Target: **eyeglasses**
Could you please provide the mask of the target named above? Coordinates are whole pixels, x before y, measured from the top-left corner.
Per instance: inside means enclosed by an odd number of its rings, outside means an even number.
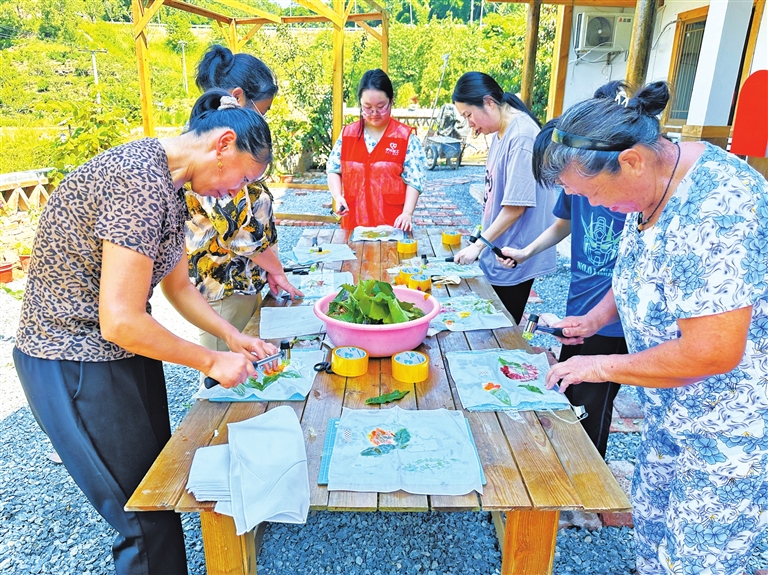
[[[375,107],[377,108],[365,107],[361,107],[361,114],[367,117],[375,115],[384,115],[388,111],[391,106],[392,102],[390,100],[386,105]]]

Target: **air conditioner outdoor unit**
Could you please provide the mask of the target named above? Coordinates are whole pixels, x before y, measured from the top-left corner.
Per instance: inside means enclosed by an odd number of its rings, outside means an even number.
[[[578,55],[588,52],[596,53],[617,52],[628,51],[632,30],[633,14],[594,12],[582,12],[577,15],[574,48]]]

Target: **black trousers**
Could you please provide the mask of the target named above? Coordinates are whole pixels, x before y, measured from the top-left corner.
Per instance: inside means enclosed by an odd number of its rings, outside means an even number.
[[[127,359],[99,363],[33,358],[14,348],[14,362],[33,415],[50,440],[73,479],[97,511],[118,533],[112,547],[116,574],[121,575],[187,575],[187,565],[180,516],[174,512],[125,512],[123,507],[170,437],[168,406],[162,362],[139,356]]]
[[[516,324],[519,324],[522,318],[525,307],[528,300],[531,288],[534,282],[534,278],[513,286],[492,286],[501,301],[514,319]]]
[[[580,384],[569,386],[564,393],[573,406],[583,405],[588,415],[581,420],[582,425],[603,458],[605,457],[612,416],[613,402],[620,388],[619,384],[612,382],[591,383],[585,382]],[[594,355],[627,354],[626,340],[622,337],[611,337],[594,335],[584,340],[583,344],[562,346],[559,361],[563,362],[571,357],[578,355]]]

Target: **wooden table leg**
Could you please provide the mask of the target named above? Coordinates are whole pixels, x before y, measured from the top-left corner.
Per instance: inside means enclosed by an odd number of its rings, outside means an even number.
[[[237,537],[233,518],[210,511],[200,513],[201,526],[207,574],[212,575],[256,575],[258,549],[256,539],[260,539],[259,530],[263,528],[260,524],[256,531],[257,538],[253,531]]]
[[[502,575],[551,575],[553,569],[556,541],[559,519],[559,511],[532,511],[523,510],[506,512],[506,521],[502,554]]]

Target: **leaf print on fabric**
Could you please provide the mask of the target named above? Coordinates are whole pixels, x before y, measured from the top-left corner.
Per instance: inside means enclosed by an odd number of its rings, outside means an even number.
[[[512,403],[507,392],[503,389],[502,389],[500,385],[489,382],[482,387],[497,399],[505,405],[510,406],[512,405]]]
[[[362,456],[371,456],[378,457],[386,454],[396,449],[403,449],[407,448],[411,438],[410,434],[405,427],[394,432],[380,428],[375,428],[367,434],[368,441],[374,445],[364,450],[359,454]]]
[[[422,458],[402,466],[402,471],[415,472],[423,472],[423,471],[436,469],[441,470],[449,468],[453,462],[459,461],[455,458]]]
[[[530,381],[535,380],[539,377],[539,372],[536,366],[531,363],[508,361],[500,357],[498,362],[501,364],[500,371],[509,379],[517,381]]]

